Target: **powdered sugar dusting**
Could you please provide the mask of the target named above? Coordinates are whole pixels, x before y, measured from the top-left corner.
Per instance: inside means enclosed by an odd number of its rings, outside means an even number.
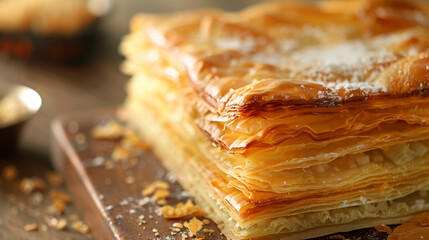
[[[370,41],[349,41],[339,44],[322,47],[318,46],[309,47],[295,52],[289,57],[285,59],[281,67],[293,65],[298,71],[293,71],[294,77],[305,76],[310,80],[324,84],[331,83],[341,86],[371,88],[371,84],[354,84],[361,82],[370,82],[391,63],[401,58],[415,53],[414,48],[409,51],[397,52],[393,52],[388,48],[393,44],[397,44],[402,41],[404,41],[403,37],[381,36]],[[383,86],[376,86],[377,90],[383,89]]]
[[[297,62],[301,66],[311,65],[313,64],[320,65],[327,68],[329,72],[329,68],[344,67],[348,67],[363,63],[364,59],[373,54],[366,45],[359,41],[355,41],[353,42],[347,42],[342,44],[321,48],[320,46],[312,47],[307,48],[297,52],[290,57],[291,60]]]
[[[387,67],[400,59],[416,54],[419,50],[411,46],[404,48],[395,48],[419,34],[416,30],[410,30],[399,33],[395,32],[370,38],[357,39],[352,37],[329,42],[324,41],[332,30],[315,27],[304,27],[285,34],[289,37],[279,38],[267,45],[262,44],[258,38],[246,37],[221,37],[213,40],[213,45],[218,48],[235,50],[243,54],[242,59],[234,59],[234,63],[244,64],[248,62],[267,64],[276,67],[275,78],[288,80],[295,79],[301,82],[315,83],[323,85],[326,90],[318,93],[318,99],[336,98],[340,90],[346,93],[345,97],[349,98],[354,96],[351,91],[359,90],[362,94],[368,94],[376,92],[387,92],[387,87],[375,80]],[[249,75],[259,74],[258,72],[249,70]]]
[[[243,39],[237,38],[217,38],[213,43],[215,46],[221,49],[229,49],[238,51],[244,53],[248,53],[254,49],[256,45],[255,39],[251,38],[247,38]]]

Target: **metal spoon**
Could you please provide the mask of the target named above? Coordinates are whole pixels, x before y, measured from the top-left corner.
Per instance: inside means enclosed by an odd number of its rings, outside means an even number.
[[[39,94],[32,89],[21,85],[16,85],[0,82],[0,155],[5,155],[14,152],[16,149],[20,133],[23,127],[28,120],[38,112],[42,104],[42,100]]]

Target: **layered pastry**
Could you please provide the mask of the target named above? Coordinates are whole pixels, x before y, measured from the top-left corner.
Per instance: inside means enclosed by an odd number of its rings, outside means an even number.
[[[429,4],[417,1],[383,0],[353,0],[347,1],[295,2],[271,2],[258,5],[233,13],[210,9],[166,15],[139,14],[131,21],[131,33],[122,41],[121,50],[126,59],[121,69],[132,77],[127,86],[128,95],[124,107],[128,122],[153,148],[166,167],[176,174],[180,182],[195,198],[200,207],[215,221],[229,239],[300,239],[384,224],[395,224],[429,208],[429,135]]]
[[[88,39],[88,32],[97,17],[88,6],[88,0],[64,0],[60,1],[50,0],[0,0],[0,51],[12,56],[23,58],[30,58],[34,56],[47,58],[55,60],[65,60],[78,57],[86,50],[86,46]]]

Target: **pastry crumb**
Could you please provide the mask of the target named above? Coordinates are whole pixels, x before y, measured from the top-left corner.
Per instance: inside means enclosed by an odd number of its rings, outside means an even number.
[[[143,219],[145,219],[144,215],[140,215],[137,220],[138,224],[138,225],[142,225],[146,224],[146,220]]]
[[[24,229],[26,232],[35,231],[38,229],[38,225],[35,223],[30,223],[32,224],[28,224],[24,225]]]
[[[14,166],[10,165],[8,166],[7,166],[3,169],[2,174],[3,178],[9,181],[15,180],[17,178],[18,174],[18,169]]]
[[[168,190],[162,189],[158,189],[160,190],[156,190],[152,197],[153,200],[156,201],[162,199],[164,199],[170,196],[170,192]]]
[[[200,216],[204,216],[204,213],[195,205],[189,200],[185,203],[185,204],[181,202],[179,203],[174,207],[169,205],[163,206],[160,210],[164,218],[171,219],[183,217],[189,215]]]
[[[188,229],[192,236],[196,236],[195,235],[198,231],[202,229],[203,225],[201,221],[200,221],[195,217],[193,217],[189,222],[185,222],[184,225]]]
[[[114,150],[113,150],[111,158],[115,161],[123,161],[129,159],[131,156],[131,152],[128,150],[119,146],[115,146]]]
[[[47,172],[46,175],[46,179],[47,179],[49,184],[53,186],[58,187],[62,185],[63,184],[63,180],[62,176],[55,172]]]
[[[31,178],[23,178],[20,184],[20,190],[25,193],[28,194],[32,193],[36,191],[41,191],[41,192],[45,191],[46,187],[46,185],[44,181],[39,178],[35,177]]]
[[[183,228],[183,224],[178,222],[174,223],[173,222],[173,227],[178,228]]]
[[[74,221],[71,226],[72,226],[72,229],[80,233],[81,233],[85,234],[90,232],[89,226],[84,223],[84,222],[77,220],[78,221]]]
[[[155,228],[153,228],[152,231],[153,232],[155,236],[159,236],[159,233],[157,229]]]
[[[50,193],[50,195],[51,199],[61,201],[66,204],[72,203],[71,202],[71,197],[67,194],[66,193],[55,190],[51,190]]]
[[[144,197],[146,198],[141,199],[138,201],[138,205],[141,207],[146,205],[150,202],[150,198],[148,197]]]
[[[148,196],[152,194],[155,190],[155,187],[152,185],[151,185],[147,187],[142,191],[142,195],[144,196]]]
[[[58,222],[57,226],[56,227],[57,230],[62,230],[66,228],[67,224],[67,220],[65,219],[60,219]]]
[[[213,233],[216,232],[212,229],[204,229],[203,231],[206,233]]]
[[[56,229],[57,230],[62,230],[66,229],[67,226],[67,222],[68,223],[66,219],[62,218],[61,219],[51,218],[51,219],[47,221],[48,225],[51,227]]]
[[[392,233],[392,229],[388,226],[384,224],[380,224],[380,225],[375,226],[375,229],[379,232],[383,232],[388,234]]]
[[[135,178],[132,176],[127,176],[125,180],[125,181],[127,184],[131,184],[135,183]]]
[[[49,208],[49,210],[50,212],[60,214],[60,215],[64,213],[66,209],[66,204],[61,200],[59,200],[55,199],[52,204]]]
[[[96,139],[104,140],[113,139],[117,139],[122,137],[124,133],[124,128],[121,124],[114,120],[111,120],[107,122],[102,124],[96,125],[96,126],[92,128],[91,133],[92,137]]]
[[[156,181],[154,182],[148,186],[142,191],[142,195],[144,196],[148,196],[152,194],[157,190],[167,190],[169,188],[169,184],[167,182],[161,181]]]
[[[161,199],[156,202],[158,205],[166,205],[167,203],[168,202],[164,199]]]

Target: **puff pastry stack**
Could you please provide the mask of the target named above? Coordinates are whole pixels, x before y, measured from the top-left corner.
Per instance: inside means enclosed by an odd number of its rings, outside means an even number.
[[[127,87],[128,96],[124,107],[129,123],[150,143],[167,168],[176,173],[182,185],[193,194],[198,204],[219,226],[229,239],[299,239],[383,224],[399,223],[417,213],[429,209],[429,196],[425,193],[429,186],[429,5],[422,2],[391,0],[346,1],[298,2],[281,2],[263,3],[235,13],[228,13],[217,10],[205,10],[167,15],[138,15],[131,22],[131,33],[122,41],[121,52],[127,57],[122,70],[133,76]]]

